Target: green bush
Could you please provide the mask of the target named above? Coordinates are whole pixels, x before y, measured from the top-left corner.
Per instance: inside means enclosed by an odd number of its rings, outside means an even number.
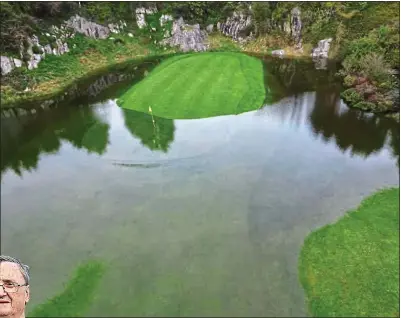
[[[344,85],[344,86],[348,87],[352,87],[354,84],[356,80],[356,77],[351,75],[347,75],[344,79],[343,83]]]
[[[145,21],[147,25],[146,26],[142,31],[142,35],[147,36],[145,37],[150,37],[151,41],[153,44],[157,44],[162,40],[164,39],[164,36],[167,31],[170,35],[171,34],[173,22],[171,21],[166,21],[163,25],[163,27],[160,23],[160,18],[162,15],[162,11],[161,13],[160,11],[153,14],[145,15]]]
[[[35,54],[42,54],[42,52],[38,45],[34,45],[32,48],[32,52]]]
[[[373,111],[377,109],[377,106],[373,103],[365,101],[362,101],[357,103],[351,106],[361,109],[365,111]]]
[[[352,88],[346,90],[341,93],[341,97],[345,100],[347,104],[353,105],[358,103],[359,102],[363,101],[363,97],[356,89]]]
[[[389,77],[389,66],[385,61],[383,56],[376,53],[370,53],[360,59],[360,68],[363,73],[370,79],[376,81],[386,81]]]

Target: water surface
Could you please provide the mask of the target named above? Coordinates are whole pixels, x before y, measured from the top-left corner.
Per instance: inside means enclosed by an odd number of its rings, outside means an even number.
[[[349,110],[339,98],[338,87],[329,81],[321,82],[320,78],[328,78],[328,71],[316,71],[308,65],[309,73],[283,62],[276,62],[282,76],[272,71],[268,80],[277,88],[266,106],[243,114],[191,120],[171,120],[119,108],[116,104],[117,95],[90,106],[73,105],[27,116],[2,119],[1,253],[18,257],[31,266],[32,282],[31,308],[60,292],[78,263],[91,258],[103,259],[109,266],[87,316],[306,316],[303,291],[298,281],[297,258],[304,239],[310,231],[341,217],[345,211],[358,205],[362,198],[381,188],[399,184],[399,128],[392,120]],[[308,75],[313,81],[304,80]]]

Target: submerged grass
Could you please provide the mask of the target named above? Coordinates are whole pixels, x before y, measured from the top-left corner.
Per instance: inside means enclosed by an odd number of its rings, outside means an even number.
[[[83,317],[90,306],[94,298],[96,289],[105,271],[105,267],[103,263],[95,260],[92,260],[82,264],[78,267],[73,278],[68,283],[64,291],[60,294],[50,299],[43,304],[37,306],[32,311],[28,313],[28,317]]]
[[[175,119],[186,118],[199,118],[240,113],[256,109],[263,104],[265,93],[262,62],[258,59],[239,53],[208,52],[208,53],[189,54],[174,57],[163,62],[151,72],[149,76],[126,92],[118,101],[119,105],[124,108],[136,110],[148,113],[151,109],[152,114],[165,118]]]
[[[301,282],[306,292],[310,312],[313,316],[320,317],[368,316],[373,317],[399,317],[399,224],[400,220],[399,209],[399,188],[392,188],[380,191],[364,200],[357,209],[346,214],[341,220],[334,224],[328,225],[310,234],[305,241],[300,257],[299,269]]]

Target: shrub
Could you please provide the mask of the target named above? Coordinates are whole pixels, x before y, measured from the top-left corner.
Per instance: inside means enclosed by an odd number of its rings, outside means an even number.
[[[351,106],[361,109],[365,111],[372,111],[377,110],[377,106],[373,103],[365,101],[362,101],[357,103]]]
[[[354,73],[358,72],[360,69],[360,65],[359,60],[356,56],[352,55],[347,55],[349,56],[346,56],[342,63],[341,63],[344,69],[345,73],[345,74]]]
[[[38,45],[34,45],[32,48],[32,52],[35,54],[42,54],[42,52]]]
[[[360,59],[360,69],[369,79],[377,81],[386,81],[389,77],[389,66],[385,61],[383,55],[378,54],[374,53],[370,53]]]
[[[363,97],[356,89],[352,88],[350,88],[341,93],[341,97],[345,100],[347,104],[353,105],[358,103],[359,102],[363,101]]]
[[[356,80],[356,77],[351,75],[347,75],[344,79],[344,86],[348,87],[352,87],[354,84]]]

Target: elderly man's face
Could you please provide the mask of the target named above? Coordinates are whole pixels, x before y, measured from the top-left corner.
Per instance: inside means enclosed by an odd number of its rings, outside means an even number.
[[[29,287],[25,286],[18,287],[17,292],[6,292],[2,286],[0,286],[0,317],[6,317],[19,318],[25,314],[25,308],[26,304],[29,300]],[[25,281],[20,269],[19,265],[14,263],[8,262],[0,262],[0,285],[9,282],[13,282],[19,284],[25,284]]]

